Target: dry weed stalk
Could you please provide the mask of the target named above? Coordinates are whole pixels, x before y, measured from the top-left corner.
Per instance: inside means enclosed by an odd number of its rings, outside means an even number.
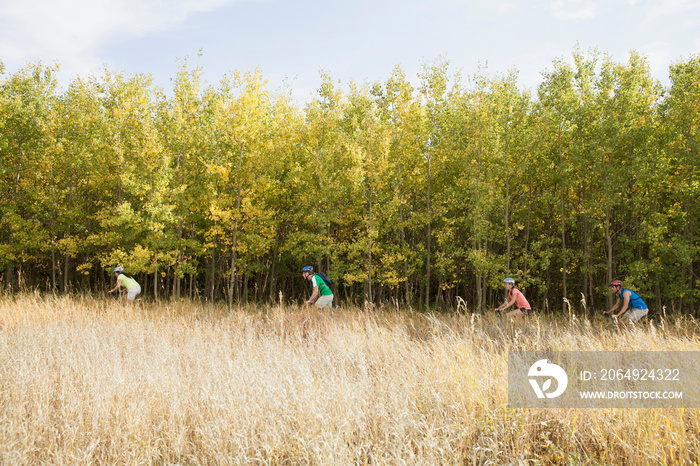
[[[507,409],[507,358],[509,349],[558,350],[698,350],[697,325],[686,318],[681,325],[650,329],[640,325],[624,333],[607,327],[603,318],[583,327],[561,318],[539,317],[516,325],[489,316],[424,314],[390,309],[327,311],[289,306],[235,310],[192,303],[172,303],[128,309],[113,301],[28,295],[0,301],[0,462],[16,464],[66,463],[259,464],[477,464],[492,463],[689,464],[700,459],[700,417],[697,410],[519,410]]]

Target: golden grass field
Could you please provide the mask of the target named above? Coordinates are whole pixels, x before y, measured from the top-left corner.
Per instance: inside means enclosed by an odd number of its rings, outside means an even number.
[[[324,465],[373,464],[692,464],[700,462],[700,409],[531,410],[507,408],[508,350],[700,350],[699,327],[691,317],[670,317],[623,331],[601,319],[535,317],[516,325],[491,315],[447,314],[424,315],[410,311],[345,309],[326,312],[292,306],[251,307],[228,313],[225,308],[193,303],[145,303],[131,308],[118,301],[25,294],[0,299],[0,464],[307,464]]]

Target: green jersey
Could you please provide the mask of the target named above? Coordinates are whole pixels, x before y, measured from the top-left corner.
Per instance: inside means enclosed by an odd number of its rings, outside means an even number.
[[[326,284],[324,280],[319,276],[315,274],[312,278],[312,287],[318,287],[320,296],[334,295],[330,289]]]
[[[128,290],[132,289],[133,287],[140,286],[136,281],[135,279],[126,276],[122,274],[121,273],[117,279],[117,283],[121,283],[121,285],[125,287]]]

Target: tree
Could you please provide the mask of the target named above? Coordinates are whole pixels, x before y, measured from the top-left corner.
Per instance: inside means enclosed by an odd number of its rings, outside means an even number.
[[[656,273],[665,275],[660,278],[671,298],[680,298],[680,307],[692,308],[700,295],[697,284],[698,257],[700,250],[696,225],[700,219],[697,199],[700,192],[696,165],[700,162],[700,56],[696,55],[684,61],[680,61],[670,66],[671,87],[661,109],[664,123],[663,162],[659,165],[669,164],[668,177],[663,185],[665,189],[659,193],[664,204],[663,214],[657,217],[659,223],[653,244],[656,260],[663,265]]]
[[[47,125],[49,111],[53,103],[56,85],[55,70],[38,64],[28,66],[0,82],[0,176],[1,182],[0,197],[0,265],[4,267],[7,287],[15,291],[20,283],[15,274],[16,267],[26,263],[35,264],[41,252],[49,243],[48,234],[41,224],[40,201],[42,197],[39,180],[44,169],[42,162],[50,141]]]
[[[255,167],[260,167],[256,159],[264,154],[261,148],[264,144],[264,131],[266,123],[271,119],[269,95],[260,71],[256,70],[255,74],[234,72],[231,80],[223,80],[221,93],[217,101],[216,116],[218,132],[218,151],[220,156],[213,160],[212,169],[220,178],[215,183],[221,190],[220,195],[212,200],[211,216],[217,221],[219,230],[225,237],[230,249],[230,265],[228,289],[228,297],[229,307],[233,304],[235,291],[235,300],[240,302],[240,291],[235,285],[237,277],[240,273],[237,267],[242,246],[238,235],[245,226],[261,221],[265,217],[269,221],[270,217],[252,201],[254,194]],[[260,239],[264,239],[256,251],[257,256],[269,250],[274,239],[274,226],[265,230],[252,227],[249,232],[258,232]],[[252,247],[250,240],[246,245],[248,249]]]
[[[100,213],[102,227],[114,233],[101,257],[102,266],[109,268],[120,263],[131,273],[153,274],[153,298],[159,299],[164,272],[160,269],[169,267],[174,260],[172,230],[173,206],[168,197],[171,172],[168,154],[163,151],[153,116],[156,112],[156,100],[151,89],[151,78],[142,74],[126,78],[121,74],[106,73],[102,88],[102,105],[105,111],[108,127],[109,149],[106,156],[115,176],[108,183],[113,194]]]

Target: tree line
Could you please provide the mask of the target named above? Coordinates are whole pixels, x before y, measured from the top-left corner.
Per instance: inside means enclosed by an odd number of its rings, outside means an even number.
[[[646,58],[632,51],[627,62],[616,62],[601,52],[574,50],[571,60],[556,60],[544,72],[535,92],[519,88],[516,71],[493,75],[480,71],[471,77],[452,71],[443,58],[422,67],[414,87],[399,66],[382,83],[349,83],[345,89],[325,72],[315,99],[303,104],[295,102],[289,89],[270,90],[261,72],[231,72],[216,85],[204,84],[200,70],[183,62],[168,94],[152,84],[150,76],[113,73],[74,79],[59,92],[56,67],[31,64],[13,74],[0,74],[0,269],[4,294],[27,288],[59,293],[101,291],[110,284],[112,267],[121,265],[140,282],[146,294],[156,299],[192,298],[233,303],[299,299],[308,292],[299,270],[307,264],[331,276],[339,300],[450,309],[464,302],[470,310],[485,310],[504,297],[500,281],[512,275],[535,308],[546,312],[591,311],[610,305],[608,283],[615,278],[638,290],[652,308],[696,312],[698,299],[699,235],[700,56],[678,61],[669,67],[669,87],[652,79]]]

